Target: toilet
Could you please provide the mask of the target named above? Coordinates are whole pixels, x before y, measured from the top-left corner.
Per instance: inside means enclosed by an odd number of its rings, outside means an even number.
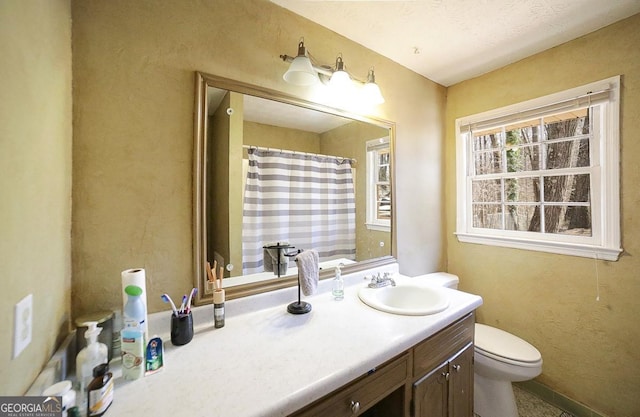
[[[512,386],[512,382],[519,382],[536,378],[542,371],[542,360],[540,352],[532,345],[517,336],[497,328],[482,324],[475,323],[474,352],[474,413],[482,417],[518,417],[518,413]],[[413,278],[428,279],[432,284],[457,289],[459,281],[458,276],[451,274],[439,272]]]
[[[474,358],[474,412],[481,417],[518,417],[518,413],[512,386],[512,382],[526,381],[537,377],[542,371],[542,360],[540,352],[532,345],[520,338],[510,333],[487,325],[475,323]]]

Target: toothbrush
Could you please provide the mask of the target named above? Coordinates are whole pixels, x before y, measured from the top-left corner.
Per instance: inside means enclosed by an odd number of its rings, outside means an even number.
[[[161,295],[161,299],[166,303],[170,303],[170,304],[172,308],[173,314],[177,316],[178,314],[177,308],[176,307],[174,303],[168,294],[167,295],[166,293]]]
[[[197,288],[192,288],[192,289],[188,299],[186,310],[187,314],[190,310],[190,306],[193,298],[197,293]]]
[[[179,310],[180,314],[184,313],[184,311],[186,300],[186,295],[183,295],[181,306]]]

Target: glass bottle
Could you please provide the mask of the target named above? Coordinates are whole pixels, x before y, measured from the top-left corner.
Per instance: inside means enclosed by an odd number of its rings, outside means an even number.
[[[344,266],[341,262],[335,269],[335,277],[333,281],[333,285],[332,294],[335,300],[343,300],[344,296],[344,282],[341,275],[341,267]]]
[[[89,385],[87,389],[88,393],[88,398],[87,417],[93,417],[102,416],[110,406],[113,400],[114,389],[113,374],[109,370],[109,366],[106,362],[97,366],[93,370],[93,374],[94,378]]]

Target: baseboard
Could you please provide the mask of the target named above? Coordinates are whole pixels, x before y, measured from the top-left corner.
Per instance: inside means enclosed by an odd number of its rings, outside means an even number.
[[[548,403],[562,410],[567,412],[576,417],[607,417],[599,413],[555,391],[543,384],[534,380],[514,383],[518,387],[539,397]]]

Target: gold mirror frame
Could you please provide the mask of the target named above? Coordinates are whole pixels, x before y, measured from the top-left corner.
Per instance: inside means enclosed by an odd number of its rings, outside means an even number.
[[[394,179],[395,161],[395,123],[386,120],[364,116],[313,102],[283,93],[230,79],[196,71],[195,76],[193,191],[193,239],[194,285],[198,290],[195,300],[196,305],[211,303],[214,293],[206,288],[207,276],[205,270],[207,260],[206,195],[206,177],[207,117],[208,111],[207,88],[212,87],[277,101],[348,118],[380,126],[389,129],[391,161],[391,199],[392,203],[391,224],[391,255],[362,261],[343,267],[343,274],[347,274],[378,267],[396,262],[396,248],[395,183]],[[297,285],[297,277],[293,275],[225,288],[226,298],[229,300]],[[320,279],[333,277],[333,269],[320,270]]]

